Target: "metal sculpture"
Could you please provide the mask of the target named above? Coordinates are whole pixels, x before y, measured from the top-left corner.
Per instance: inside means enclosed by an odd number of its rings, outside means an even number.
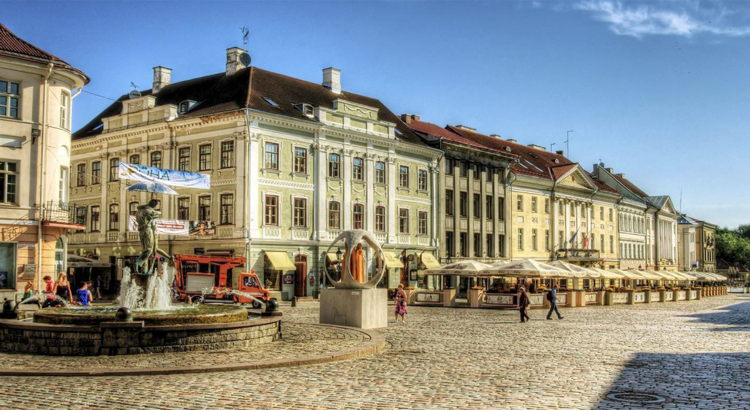
[[[343,239],[345,249],[342,265],[341,280],[335,281],[331,278],[326,270],[325,273],[330,283],[337,289],[369,289],[373,288],[380,282],[384,275],[385,271],[385,257],[384,252],[372,233],[364,230],[349,230],[341,233],[330,245],[326,253],[327,253],[339,242]],[[352,273],[351,255],[356,246],[363,241],[375,250],[378,258],[377,271],[372,279],[363,283],[355,279]],[[343,263],[344,261],[348,261],[350,263]]]

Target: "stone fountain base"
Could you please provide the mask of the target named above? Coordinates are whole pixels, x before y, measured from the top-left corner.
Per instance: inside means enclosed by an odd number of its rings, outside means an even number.
[[[235,347],[244,347],[273,342],[281,338],[281,321],[277,318],[249,318],[244,308],[232,306],[205,306],[189,307],[167,311],[134,312],[134,320],[130,322],[114,322],[115,308],[68,308],[50,309],[35,313],[35,322],[21,322],[14,320],[0,320],[0,351],[49,355],[113,355],[225,349]]]

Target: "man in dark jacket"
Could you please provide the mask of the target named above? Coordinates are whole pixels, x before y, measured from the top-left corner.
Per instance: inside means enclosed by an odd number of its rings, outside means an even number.
[[[558,287],[556,286],[551,290],[547,293],[547,299],[550,304],[550,309],[547,316],[547,320],[551,320],[551,316],[554,310],[560,320],[563,319],[558,309],[557,304],[557,293]]]
[[[527,312],[528,307],[530,304],[530,299],[527,291],[524,285],[522,283],[519,287],[518,303],[518,307],[520,312],[520,317],[521,323],[524,323],[530,319]]]

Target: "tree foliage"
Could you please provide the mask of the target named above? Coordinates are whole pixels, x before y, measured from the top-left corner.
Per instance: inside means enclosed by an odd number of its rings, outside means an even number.
[[[740,264],[744,266],[750,266],[750,223],[744,225],[740,225],[737,229],[731,230],[727,228],[722,228],[717,231],[716,238],[716,255],[718,259],[722,259],[731,264]]]

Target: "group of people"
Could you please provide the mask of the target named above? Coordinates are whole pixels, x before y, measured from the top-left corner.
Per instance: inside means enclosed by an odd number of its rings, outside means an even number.
[[[43,296],[38,299],[43,308],[63,306],[62,300],[74,305],[85,306],[89,306],[96,296],[97,299],[101,299],[101,280],[99,276],[93,281],[83,281],[75,293],[72,292],[70,283],[65,273],[59,273],[57,281],[53,281],[50,276],[43,276],[44,287],[41,293]],[[25,285],[23,300],[30,298],[34,293],[34,286],[32,280]]]
[[[523,283],[520,283],[518,287],[518,307],[520,314],[520,320],[522,324],[530,320],[528,313],[528,308],[531,303],[529,293]],[[546,297],[550,305],[550,308],[547,315],[547,320],[552,320],[552,316],[553,312],[557,314],[558,320],[565,318],[560,313],[557,305],[558,299],[557,295],[558,289],[556,285],[553,289],[546,293]]]

